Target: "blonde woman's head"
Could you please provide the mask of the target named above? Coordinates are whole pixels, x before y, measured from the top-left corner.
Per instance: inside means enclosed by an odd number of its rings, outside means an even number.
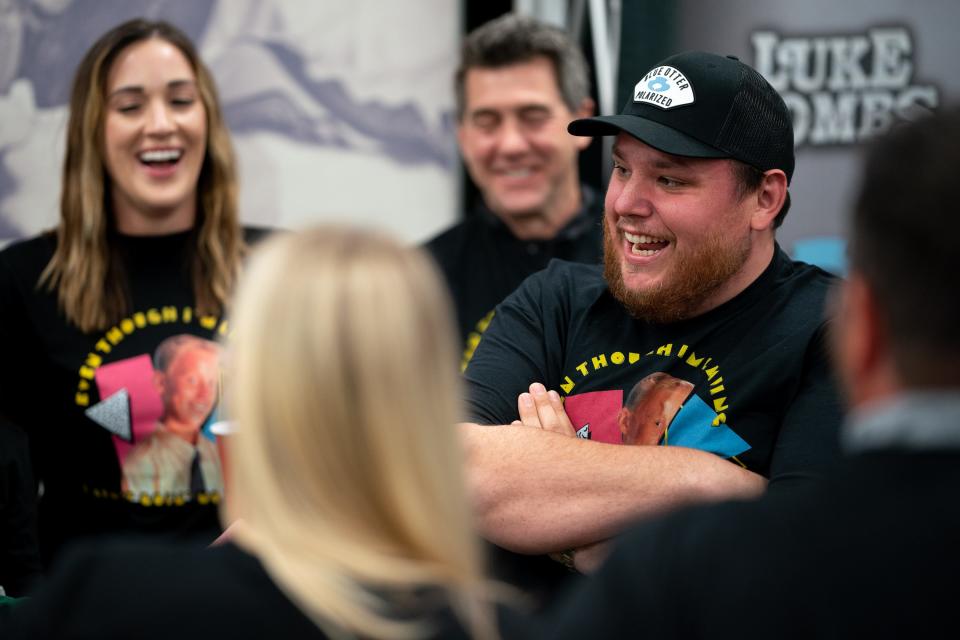
[[[462,480],[462,462],[454,425],[460,417],[460,396],[450,306],[438,274],[426,256],[370,231],[326,227],[274,238],[256,252],[242,283],[233,313],[226,398],[238,431],[231,442],[226,520],[244,519],[245,543],[261,557],[288,592],[317,618],[373,635],[407,634],[412,628],[392,625],[376,615],[383,612],[368,588],[388,590],[413,585],[436,585],[459,597],[478,586],[480,560]]]

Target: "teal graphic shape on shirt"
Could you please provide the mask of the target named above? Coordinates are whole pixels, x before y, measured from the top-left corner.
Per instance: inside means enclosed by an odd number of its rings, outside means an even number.
[[[750,445],[725,424],[713,426],[713,422],[717,415],[698,395],[692,394],[674,418],[663,439],[663,445],[688,447],[710,452],[726,458],[738,455],[750,449]]]

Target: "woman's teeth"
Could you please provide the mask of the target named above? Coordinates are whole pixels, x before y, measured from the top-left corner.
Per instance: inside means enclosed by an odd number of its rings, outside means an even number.
[[[157,163],[174,162],[180,159],[182,152],[181,150],[153,150],[142,152],[139,156],[140,161],[146,163]]]

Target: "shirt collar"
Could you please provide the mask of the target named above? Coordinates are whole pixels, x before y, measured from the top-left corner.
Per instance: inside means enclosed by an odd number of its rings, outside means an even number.
[[[564,240],[574,240],[589,233],[593,227],[601,223],[600,199],[597,191],[587,184],[581,184],[581,208],[577,213],[551,240],[543,241],[533,241],[546,244]],[[491,211],[481,197],[477,204],[477,213],[484,222],[494,228],[509,233],[508,229],[501,219]]]
[[[847,452],[856,453],[879,449],[935,450],[946,449],[960,449],[960,390],[944,390],[905,392],[881,403],[875,403],[851,413],[842,431],[842,445]]]

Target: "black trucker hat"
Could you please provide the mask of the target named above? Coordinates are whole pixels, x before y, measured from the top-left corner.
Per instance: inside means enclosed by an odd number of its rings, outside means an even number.
[[[615,135],[622,131],[663,152],[681,156],[708,158],[733,158],[763,171],[776,168],[784,171],[789,183],[795,165],[792,120],[783,99],[759,73],[733,56],[723,56],[702,52],[685,52],[666,58],[644,75],[634,87],[633,94],[619,115],[601,116],[575,120],[568,125],[568,132],[578,136],[598,136]]]

